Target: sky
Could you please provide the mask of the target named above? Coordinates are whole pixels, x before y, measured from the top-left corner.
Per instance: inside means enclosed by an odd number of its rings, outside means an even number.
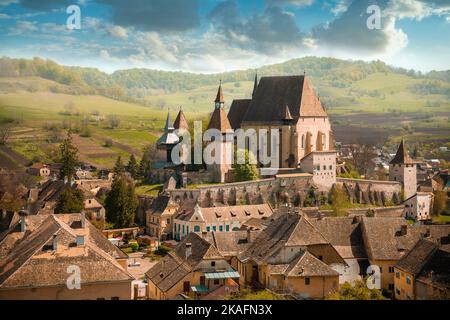
[[[0,56],[27,58],[38,57],[51,59],[62,64],[97,68],[108,73],[119,69],[142,68],[203,73],[212,73],[253,68],[308,56],[316,56],[369,61],[379,59],[394,66],[423,71],[450,69],[450,0],[199,0],[0,0]],[[66,13],[70,4],[80,7],[80,29],[68,29],[67,21],[73,12]]]

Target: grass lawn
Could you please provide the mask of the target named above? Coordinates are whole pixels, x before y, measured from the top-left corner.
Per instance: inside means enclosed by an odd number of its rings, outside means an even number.
[[[163,185],[161,184],[155,184],[153,185],[141,185],[136,187],[135,191],[137,195],[148,196],[156,197],[162,191],[163,187]]]
[[[434,216],[433,218],[433,222],[436,223],[450,223],[450,215],[440,215],[438,216]]]

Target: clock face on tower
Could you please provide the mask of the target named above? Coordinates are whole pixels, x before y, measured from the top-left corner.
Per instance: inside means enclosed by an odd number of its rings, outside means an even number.
[[[218,102],[215,104],[216,108],[217,109],[221,107],[221,103]]]

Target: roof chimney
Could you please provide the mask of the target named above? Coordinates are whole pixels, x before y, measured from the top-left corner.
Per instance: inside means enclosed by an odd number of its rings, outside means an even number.
[[[185,248],[186,260],[191,256],[192,250],[192,244],[190,243],[186,243]]]
[[[54,251],[57,251],[58,241],[58,235],[54,234],[56,235],[53,235],[52,247]]]

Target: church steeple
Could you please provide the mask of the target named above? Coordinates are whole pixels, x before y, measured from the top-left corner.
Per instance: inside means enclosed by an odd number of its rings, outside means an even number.
[[[224,106],[224,97],[222,87],[222,82],[220,79],[220,83],[217,94],[215,101],[215,109],[223,108]]]
[[[252,96],[253,99],[254,97],[255,96],[258,84],[258,76],[257,72],[255,73],[254,86]]]

